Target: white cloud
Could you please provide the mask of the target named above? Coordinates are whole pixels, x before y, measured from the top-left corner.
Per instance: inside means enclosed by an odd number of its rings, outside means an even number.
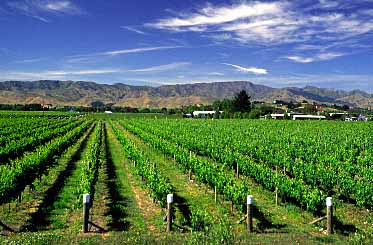
[[[68,15],[79,15],[85,12],[81,9],[71,1],[65,0],[23,0],[21,1],[8,1],[7,3],[9,7],[15,11],[19,12],[24,15],[31,17],[43,22],[48,23],[51,21],[43,15],[67,14]]]
[[[196,9],[187,13],[178,14],[171,11],[172,16],[149,23],[145,24],[146,27],[167,30],[175,32],[195,32],[202,33],[202,36],[209,37],[216,41],[223,41],[234,40],[244,44],[251,43],[262,45],[278,45],[290,43],[299,43],[306,44],[317,41],[326,41],[333,42],[356,37],[373,31],[373,20],[367,17],[372,11],[365,10],[364,14],[349,14],[338,10],[346,5],[339,1],[327,1],[321,0],[312,2],[312,8],[304,9],[300,7],[299,2],[295,1],[283,1],[279,0],[274,2],[246,1],[240,4],[224,5],[216,5],[210,4],[205,7]]]
[[[126,70],[129,72],[141,73],[154,72],[160,72],[165,71],[172,70],[180,68],[185,67],[191,64],[190,62],[174,62],[176,63],[172,63],[164,65],[149,67],[140,69]]]
[[[49,10],[54,11],[65,12],[75,8],[71,2],[69,1],[58,1],[54,2],[50,2],[45,5],[45,8]]]
[[[211,72],[206,75],[210,76],[223,76],[226,74],[219,72]]]
[[[147,35],[147,33],[145,33],[145,32],[134,27],[128,26],[121,26],[120,28],[136,33],[142,35]]]
[[[115,69],[104,69],[100,70],[79,70],[73,71],[57,70],[51,71],[31,72],[10,72],[9,74],[17,77],[21,76],[22,77],[38,78],[43,79],[44,77],[46,78],[61,77],[72,75],[70,76],[81,75],[92,75],[107,74],[119,72],[121,70]]]
[[[339,4],[337,1],[323,0],[319,0],[320,4],[319,6],[325,8],[334,8],[340,5]]]
[[[142,48],[128,49],[109,51],[95,54],[97,55],[112,56],[127,54],[136,53],[141,53],[145,52],[162,50],[167,49],[172,49],[180,47],[181,46],[159,46],[157,47],[148,47]]]
[[[169,49],[173,49],[181,47],[182,46],[157,46],[153,47],[145,47],[141,48],[125,49],[108,51],[89,54],[85,54],[79,55],[69,56],[67,60],[68,63],[74,63],[87,62],[93,60],[97,60],[98,58],[107,57],[112,57],[120,55],[132,54],[137,53],[142,53],[146,52],[164,50]]]
[[[178,30],[183,30],[179,28],[187,28],[187,30],[194,31],[190,28],[200,27],[201,29],[205,25],[213,25],[226,23],[239,20],[244,19],[255,16],[259,16],[269,14],[278,14],[281,10],[279,3],[264,3],[256,2],[251,4],[245,3],[237,5],[217,7],[212,5],[209,5],[196,13],[189,14],[185,14],[181,17],[161,19],[155,23],[149,23],[145,25],[147,26],[161,29]]]
[[[246,73],[252,73],[258,75],[264,75],[268,73],[266,69],[261,68],[251,67],[246,68],[241,66],[227,63],[222,63],[225,65],[233,67],[237,69],[237,71],[243,72]]]
[[[334,59],[345,55],[347,54],[341,53],[327,52],[329,53],[320,53],[316,55],[311,57],[295,56],[290,56],[284,57],[295,62],[302,63],[309,63],[319,61],[324,61]]]
[[[3,80],[15,80],[19,79],[21,80],[44,79],[83,79],[87,76],[101,75],[114,74],[120,74],[147,73],[153,73],[174,70],[185,67],[192,64],[189,62],[173,62],[175,63],[136,69],[113,68],[103,69],[92,69],[70,70],[57,70],[35,71],[28,72],[22,71],[0,71],[0,78]]]
[[[18,64],[22,64],[31,63],[35,63],[45,60],[45,58],[37,58],[33,59],[30,59],[18,60],[11,63]]]
[[[314,60],[315,59],[311,58],[296,56],[287,56],[286,58],[293,61],[300,63],[310,63],[314,61]]]

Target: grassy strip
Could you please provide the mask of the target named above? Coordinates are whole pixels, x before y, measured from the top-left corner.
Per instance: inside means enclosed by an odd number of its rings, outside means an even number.
[[[81,183],[81,178],[83,170],[82,166],[85,162],[83,156],[87,155],[89,151],[89,146],[94,143],[95,139],[95,134],[91,133],[88,139],[87,143],[83,149],[80,153],[78,158],[79,160],[75,162],[70,176],[65,179],[64,185],[61,191],[57,196],[50,208],[50,211],[47,219],[49,226],[46,228],[53,229],[62,229],[66,231],[74,233],[78,233],[81,229],[81,209],[79,208],[81,205],[81,199],[77,190]]]
[[[142,152],[138,150],[136,146],[124,136],[120,130],[112,124],[112,127],[114,132],[121,144],[126,154],[127,158],[135,162],[136,166],[134,169],[133,173],[142,177],[145,181],[146,185],[148,189],[152,190],[151,196],[155,199],[159,201],[162,207],[166,207],[166,200],[167,194],[173,193],[173,186],[169,183],[168,179],[161,175],[159,171],[150,162],[143,154]]]
[[[108,184],[110,198],[111,202],[109,204],[109,214],[111,217],[108,225],[111,230],[124,231],[143,231],[145,227],[144,219],[138,206],[136,201],[135,194],[132,189],[128,174],[126,171],[126,163],[123,158],[124,154],[118,141],[111,128],[112,127],[106,126],[106,142],[107,164],[105,165],[108,176]]]
[[[107,216],[109,213],[109,198],[108,177],[106,169],[107,156],[106,149],[107,148],[106,143],[105,124],[102,124],[100,138],[101,143],[99,147],[99,153],[98,160],[99,162],[97,172],[97,179],[94,184],[94,192],[91,197],[93,201],[92,205],[90,209],[90,218],[91,222],[97,226],[95,227],[91,227],[90,231],[95,230],[99,232],[103,232],[107,231],[109,219],[109,216]]]

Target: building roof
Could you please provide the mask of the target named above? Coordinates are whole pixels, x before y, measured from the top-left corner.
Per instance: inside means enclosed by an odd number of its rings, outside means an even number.
[[[193,113],[192,113],[194,116],[202,114],[202,115],[207,114],[214,114],[217,112],[215,111],[193,111]],[[223,113],[223,111],[218,111],[221,113]]]
[[[294,114],[293,119],[299,118],[302,119],[300,118],[305,119],[326,119],[326,117],[325,116],[311,115],[295,115]]]

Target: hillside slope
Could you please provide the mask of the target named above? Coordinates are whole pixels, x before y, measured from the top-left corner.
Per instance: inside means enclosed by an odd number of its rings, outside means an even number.
[[[0,103],[23,104],[30,103],[34,103],[58,105],[68,105],[87,106],[94,101],[101,101],[105,103],[112,103],[117,106],[144,107],[179,107],[184,105],[197,104],[207,104],[211,103],[215,100],[233,96],[241,90],[246,90],[253,100],[270,102],[276,99],[279,100],[298,102],[304,100],[311,102],[345,104],[356,107],[367,107],[373,105],[373,95],[362,91],[356,90],[349,92],[338,90],[309,87],[299,88],[293,87],[277,89],[245,81],[202,83],[175,85],[166,85],[157,87],[143,86],[132,86],[118,83],[111,85],[79,81],[51,81],[35,81],[31,82],[19,81],[12,81],[0,82]]]

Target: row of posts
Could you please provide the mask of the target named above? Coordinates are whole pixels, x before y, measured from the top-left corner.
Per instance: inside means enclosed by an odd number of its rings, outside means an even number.
[[[252,195],[248,195],[246,200],[247,206],[247,213],[246,218],[247,230],[248,234],[253,232],[253,211],[254,199]],[[89,217],[90,199],[90,194],[83,194],[83,231],[84,233],[88,232]],[[333,219],[333,210],[332,197],[326,197],[327,215],[327,234],[329,235],[333,233],[333,229],[332,225]],[[166,232],[172,232],[172,204],[174,201],[173,194],[167,194],[167,225]]]

